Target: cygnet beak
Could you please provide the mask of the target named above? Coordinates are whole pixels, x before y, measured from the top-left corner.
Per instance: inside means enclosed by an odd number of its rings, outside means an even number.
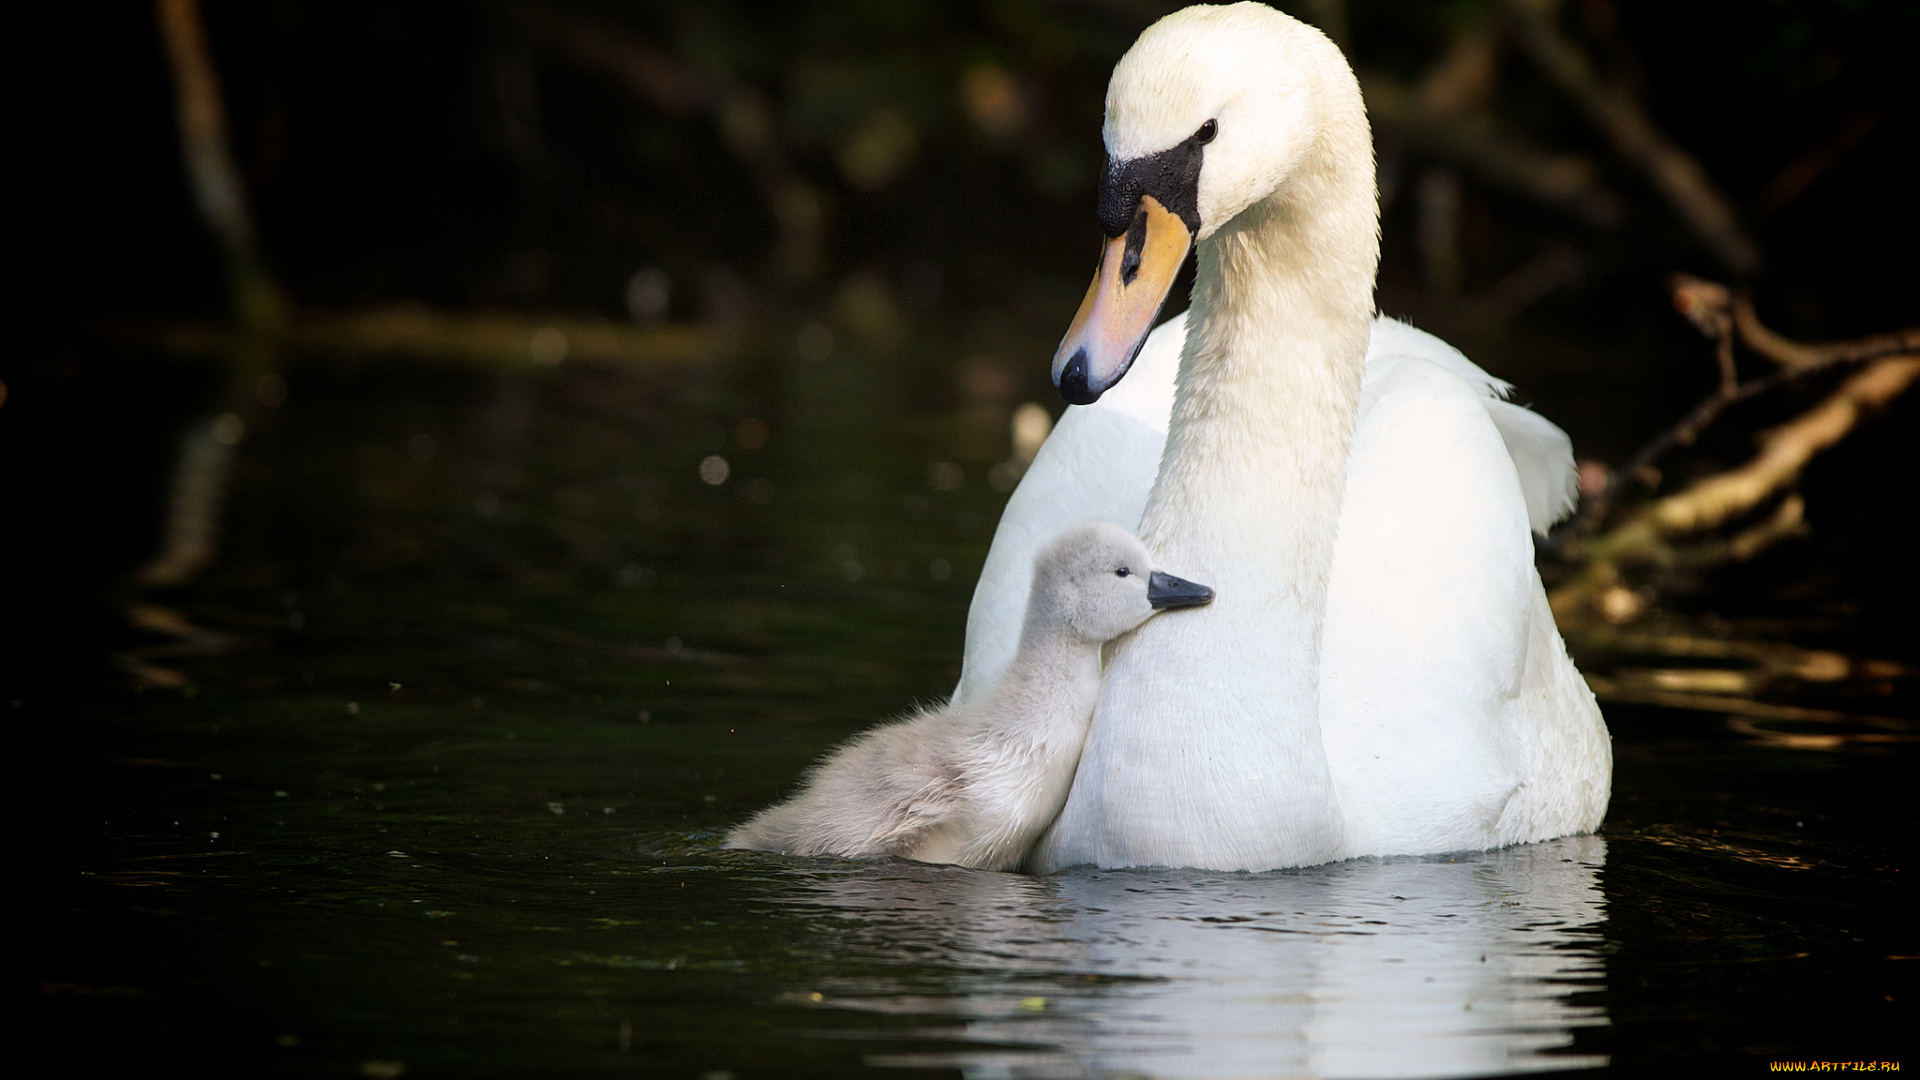
[[[1148,597],[1151,607],[1157,610],[1205,605],[1213,599],[1214,591],[1209,587],[1156,570],[1150,574],[1148,584]]]

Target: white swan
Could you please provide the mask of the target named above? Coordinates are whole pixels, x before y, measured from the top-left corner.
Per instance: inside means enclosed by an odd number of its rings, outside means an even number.
[[[804,855],[897,856],[995,870],[1017,868],[1066,797],[1100,685],[1100,647],[1164,609],[1206,604],[1211,590],[1155,569],[1144,544],[1112,523],[1092,523],[1067,531],[1032,559],[1031,590],[1017,651],[994,687],[966,702],[929,710],[857,736],[816,768],[793,799],[765,810],[731,832],[726,846]]]
[[[1108,92],[1100,218],[1109,237],[1099,274],[1055,361],[1054,377],[1071,407],[1008,503],[972,603],[959,701],[967,701],[1003,669],[1022,592],[1016,569],[1062,521],[1100,518],[1134,526],[1157,556],[1214,584],[1221,599],[1194,618],[1153,622],[1114,644],[1100,701],[1066,805],[1029,860],[1040,871],[1083,863],[1263,870],[1360,856],[1478,849],[1593,830],[1609,801],[1612,750],[1597,704],[1563,649],[1534,566],[1530,529],[1542,531],[1572,505],[1572,460],[1566,436],[1543,418],[1501,400],[1506,388],[1436,338],[1372,314],[1379,230],[1370,136],[1358,86],[1341,53],[1318,31],[1257,3],[1185,9],[1150,27],[1117,66]],[[1147,335],[1190,243],[1199,245],[1191,310]]]

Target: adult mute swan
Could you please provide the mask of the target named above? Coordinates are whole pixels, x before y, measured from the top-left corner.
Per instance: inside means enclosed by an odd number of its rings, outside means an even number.
[[[1054,361],[1054,380],[1071,407],[1009,501],[972,602],[959,700],[966,701],[1004,668],[1023,594],[1017,569],[1062,521],[1102,518],[1133,526],[1158,558],[1214,584],[1220,599],[1193,617],[1152,622],[1112,645],[1100,700],[1065,806],[1028,861],[1039,872],[1085,863],[1265,870],[1363,856],[1479,849],[1594,830],[1609,801],[1612,750],[1597,704],[1568,657],[1548,610],[1529,535],[1565,515],[1574,497],[1567,437],[1538,415],[1500,400],[1507,389],[1439,340],[1373,313],[1379,225],[1370,134],[1358,84],[1340,52],[1318,31],[1260,4],[1188,8],[1150,26],[1114,69],[1102,129],[1108,157],[1097,210],[1107,241],[1095,280]],[[1191,243],[1198,248],[1190,311],[1148,334]]]
[[[1211,589],[1157,570],[1144,544],[1117,525],[1095,522],[1069,530],[1043,549],[1033,563],[1030,594],[1017,652],[992,689],[967,701],[933,709],[865,733],[840,748],[813,772],[795,798],[765,810],[731,832],[726,846],[806,855],[895,856],[995,870],[1016,869],[1065,799],[1100,686],[1100,647],[1166,609],[1204,605],[1212,599]]]

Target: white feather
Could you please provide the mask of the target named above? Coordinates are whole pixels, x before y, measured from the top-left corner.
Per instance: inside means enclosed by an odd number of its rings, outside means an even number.
[[[1611,747],[1595,701],[1564,651],[1533,564],[1529,531],[1543,531],[1571,507],[1573,469],[1567,437],[1543,418],[1504,400],[1510,388],[1434,337],[1370,313],[1378,249],[1371,145],[1357,84],[1339,52],[1316,31],[1259,4],[1181,11],[1150,28],[1117,67],[1108,96],[1106,143],[1120,157],[1158,151],[1218,117],[1199,178],[1198,280],[1190,313],[1154,331],[1133,371],[1097,405],[1069,410],[1008,504],[970,611],[961,701],[993,684],[1018,634],[1019,566],[1062,514],[1106,519],[1138,530],[1154,552],[1216,586],[1216,603],[1190,618],[1153,621],[1112,645],[1099,703],[1064,807],[1029,859],[1034,866],[1163,864],[1258,870],[1350,857],[1480,848],[1593,830],[1610,793]]]
[[[1026,561],[1027,590],[1019,646],[994,682],[979,693],[870,730],[839,747],[814,769],[793,798],[764,810],[731,832],[727,846],[802,855],[895,856],[995,870],[1017,868],[1066,798],[1100,685],[1100,645],[1150,619],[1169,598],[1153,594],[1154,562],[1141,541],[1115,524],[1095,522],[1064,530]]]

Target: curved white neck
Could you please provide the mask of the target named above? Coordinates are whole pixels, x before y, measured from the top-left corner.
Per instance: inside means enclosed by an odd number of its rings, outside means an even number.
[[[1334,177],[1300,185],[1242,213],[1198,248],[1198,270],[1164,457],[1143,517],[1142,537],[1169,559],[1201,558],[1202,563],[1175,562],[1198,573],[1230,570],[1229,562],[1252,558],[1270,567],[1280,558],[1322,580],[1331,558],[1372,315],[1372,286],[1377,250],[1370,166],[1362,188]],[[1305,580],[1302,574],[1261,575],[1261,579],[1280,584]],[[1240,529],[1221,529],[1220,507],[1229,507]],[[1360,221],[1349,204],[1357,200],[1366,212]],[[1364,242],[1355,245],[1351,233],[1357,225]]]
[[[1311,651],[1299,676],[1316,679],[1317,647],[1373,310],[1373,287],[1378,265],[1378,215],[1370,134],[1357,84],[1342,64],[1319,87],[1320,138],[1297,170],[1279,189],[1233,218],[1199,245],[1197,274],[1166,449],[1143,519],[1142,536],[1172,565],[1246,584],[1258,606],[1290,622]]]
[[[1325,862],[1346,852],[1346,825],[1320,729],[1319,672],[1322,628],[1372,314],[1379,241],[1371,140],[1357,82],[1332,45],[1313,33],[1289,57],[1309,84],[1289,105],[1309,110],[1291,129],[1312,133],[1269,192],[1243,206],[1198,245],[1198,270],[1166,445],[1139,531],[1161,566],[1216,589],[1209,607],[1153,619],[1116,643],[1067,803],[1031,858],[1035,867],[1161,865],[1260,870]]]
[[[1205,849],[1150,851],[1145,860],[1255,869],[1326,861],[1343,850],[1345,827],[1322,740],[1319,715],[1320,644],[1373,307],[1372,290],[1379,253],[1370,138],[1355,86],[1348,113],[1323,126],[1323,144],[1280,191],[1243,212],[1199,246],[1197,277],[1166,448],[1140,531],[1160,563],[1216,587],[1217,599],[1195,618],[1156,620],[1121,646],[1134,672],[1113,671],[1109,690],[1134,696],[1135,725],[1165,724],[1178,715],[1178,731],[1146,734],[1148,744],[1165,738],[1161,752],[1186,758],[1185,777],[1168,768],[1159,800],[1179,803],[1183,793],[1206,791],[1218,796],[1199,829]],[[1197,685],[1222,688],[1193,702],[1161,701],[1155,666],[1194,673]]]

